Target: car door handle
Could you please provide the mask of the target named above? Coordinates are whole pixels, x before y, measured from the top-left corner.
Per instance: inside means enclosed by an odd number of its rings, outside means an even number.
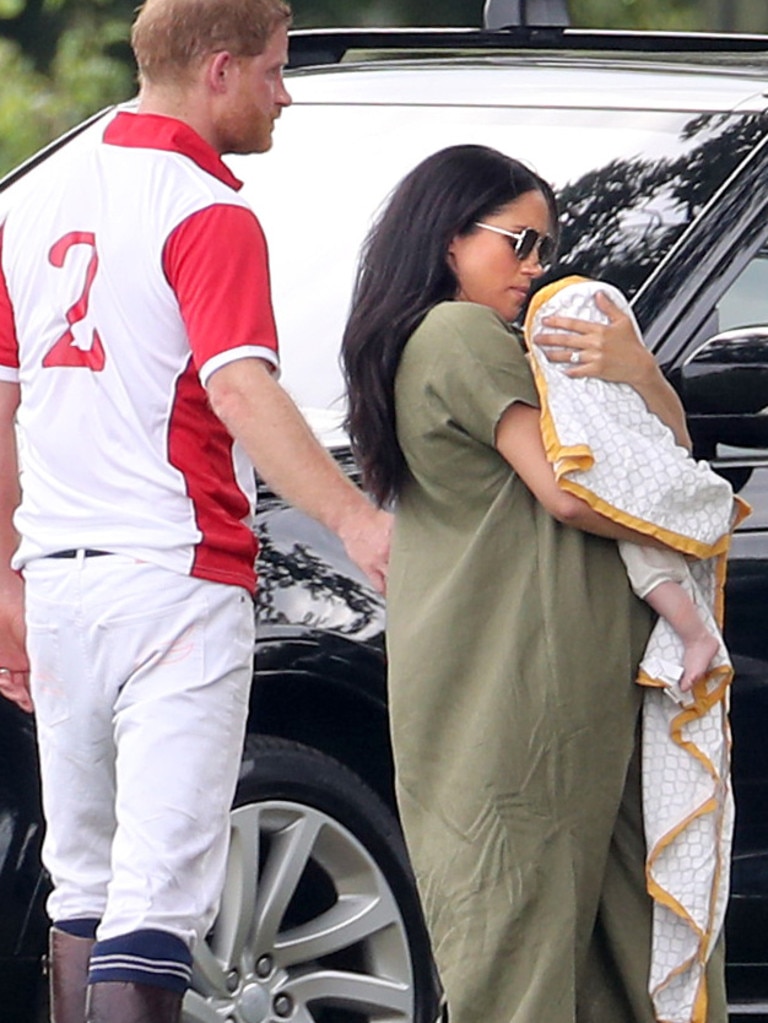
[[[721,415],[688,415],[688,425],[694,444],[694,451],[700,457],[713,458],[720,443],[735,448],[764,449],[768,459],[768,415],[761,411],[755,414]],[[758,455],[758,461],[762,461]]]

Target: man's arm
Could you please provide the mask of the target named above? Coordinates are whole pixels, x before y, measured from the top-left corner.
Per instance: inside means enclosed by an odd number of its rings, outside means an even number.
[[[343,473],[316,438],[291,398],[272,376],[265,362],[256,358],[245,358],[224,366],[214,372],[206,385],[212,409],[235,439],[239,441],[264,480],[287,501],[332,530],[341,538],[349,555],[365,572],[379,591],[385,590],[392,516],[375,507]]]
[[[31,712],[33,708],[29,692],[29,666],[25,646],[24,603],[23,582],[19,575],[10,568],[10,561],[18,543],[18,536],[13,526],[12,516],[20,501],[20,492],[15,427],[15,416],[19,401],[19,384],[0,381],[0,670],[0,690],[0,694],[15,702],[23,709]]]

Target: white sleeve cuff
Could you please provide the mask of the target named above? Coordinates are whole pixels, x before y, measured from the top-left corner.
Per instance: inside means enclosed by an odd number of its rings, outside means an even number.
[[[240,346],[218,354],[205,362],[200,369],[199,376],[201,383],[205,387],[212,374],[217,370],[230,363],[248,358],[258,358],[268,363],[272,369],[275,377],[279,379],[279,359],[277,353],[272,349],[261,346]]]

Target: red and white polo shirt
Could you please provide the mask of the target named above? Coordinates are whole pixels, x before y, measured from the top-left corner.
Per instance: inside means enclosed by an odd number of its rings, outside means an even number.
[[[64,548],[88,547],[129,554],[186,574],[253,588],[256,544],[251,528],[255,496],[253,467],[208,406],[204,385],[213,371],[234,360],[258,356],[277,368],[277,337],[271,304],[266,242],[255,215],[237,193],[240,185],[210,146],[184,123],[155,115],[120,112],[108,126],[102,140],[68,156],[64,151],[35,172],[32,184],[12,206],[0,231],[0,379],[20,382],[22,399],[19,414],[23,497],[15,521],[22,538],[13,567]]]

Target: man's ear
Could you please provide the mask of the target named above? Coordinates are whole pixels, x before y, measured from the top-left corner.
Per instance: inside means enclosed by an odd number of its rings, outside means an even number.
[[[233,72],[235,64],[232,54],[228,51],[220,51],[211,55],[206,61],[204,75],[206,82],[211,90],[217,93],[222,93],[227,91],[229,80]]]

